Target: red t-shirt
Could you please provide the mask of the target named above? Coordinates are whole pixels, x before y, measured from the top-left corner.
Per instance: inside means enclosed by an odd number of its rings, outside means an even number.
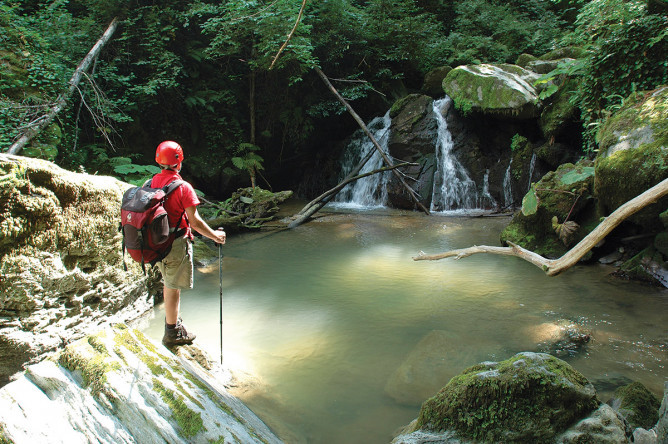
[[[168,214],[168,218],[170,227],[174,227],[183,213],[184,213],[186,208],[199,205],[200,201],[191,184],[185,182],[170,194],[165,201],[164,207]],[[150,186],[154,188],[159,188],[169,184],[175,180],[182,180],[179,174],[173,170],[165,169],[153,177]],[[186,234],[192,238],[191,230],[186,220],[186,216],[184,216],[178,228],[186,228]]]

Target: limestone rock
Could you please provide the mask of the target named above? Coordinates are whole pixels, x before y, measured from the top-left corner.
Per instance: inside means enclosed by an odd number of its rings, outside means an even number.
[[[127,257],[128,271],[124,270],[121,252],[121,236],[118,229],[122,193],[131,185],[106,176],[97,176],[70,172],[44,160],[0,154],[0,283],[0,384],[7,382],[9,376],[20,369],[24,363],[37,360],[60,347],[110,323],[133,320],[153,306],[148,290],[158,277],[154,272],[145,277],[138,265]]]
[[[589,417],[579,422],[556,440],[556,443],[561,444],[595,443],[600,444],[625,444],[629,442],[625,432],[626,427],[623,420],[610,406],[603,404]]]
[[[503,64],[496,65],[486,64],[479,65],[462,65],[449,72],[443,82],[443,88],[446,94],[454,100],[457,108],[464,111],[469,110],[480,111],[486,114],[523,119],[538,117],[540,109],[538,92],[532,83],[540,76],[517,65]]]
[[[55,359],[46,360],[29,367],[22,377],[0,389],[0,442],[136,443],[189,442],[194,443],[227,442],[264,443],[280,443],[279,439],[249,410],[239,401],[227,393],[220,381],[223,375],[214,369],[210,371],[196,363],[174,356],[165,348],[152,342],[139,332],[120,325],[106,331],[80,340],[70,345]]]
[[[465,439],[470,439],[480,442],[549,442],[576,422],[586,417],[600,405],[593,386],[586,378],[563,361],[547,354],[524,352],[502,362],[487,362],[471,367],[452,379],[439,393],[424,403],[419,414],[415,429],[427,432],[450,431]]]

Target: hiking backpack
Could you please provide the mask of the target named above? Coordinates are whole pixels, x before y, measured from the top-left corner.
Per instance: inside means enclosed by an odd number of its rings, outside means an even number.
[[[174,239],[184,231],[169,227],[167,212],[164,207],[165,198],[185,182],[177,179],[161,188],[151,188],[149,179],[143,186],[130,188],[123,195],[121,207],[121,221],[119,229],[123,234],[122,249],[124,258],[126,250],[133,259],[141,264],[144,272],[146,263],[153,265],[164,258],[170,251]],[[176,227],[180,226],[182,220],[185,215],[185,211],[180,217]]]

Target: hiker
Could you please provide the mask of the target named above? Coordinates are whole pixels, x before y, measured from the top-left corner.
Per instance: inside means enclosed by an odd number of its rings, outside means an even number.
[[[164,287],[163,291],[165,311],[165,330],[162,342],[167,346],[190,344],[197,337],[192,332],[188,332],[179,315],[181,289],[193,289],[193,253],[192,242],[193,238],[192,229],[219,244],[224,244],[226,240],[226,234],[222,229],[214,230],[202,219],[197,210],[197,206],[200,202],[191,184],[185,182],[166,198],[164,206],[167,212],[170,226],[177,230],[177,236],[168,255],[161,261],[156,263],[162,275]],[[176,180],[182,180],[179,174],[184,156],[182,148],[176,141],[164,141],[157,146],[155,160],[163,170],[153,177],[150,186],[154,188],[162,187]]]

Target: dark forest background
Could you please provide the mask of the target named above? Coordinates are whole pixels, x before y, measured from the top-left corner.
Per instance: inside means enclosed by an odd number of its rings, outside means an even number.
[[[68,169],[115,176],[128,181],[138,180],[150,173],[156,145],[167,138],[179,141],[185,149],[184,175],[206,193],[223,199],[238,187],[250,185],[250,173],[257,172],[257,185],[275,190],[292,189],[303,195],[313,194],[318,187],[303,180],[316,167],[336,157],[341,141],[356,129],[356,123],[312,69],[319,66],[365,121],[382,114],[398,99],[421,89],[426,74],[437,67],[479,63],[513,63],[522,54],[540,55],[561,47],[576,46],[585,50],[587,56],[558,74],[578,78],[578,87],[570,99],[580,107],[583,135],[582,156],[592,155],[598,125],[633,91],[653,88],[668,81],[666,53],[656,52],[668,40],[667,1],[577,0],[473,0],[462,2],[447,0],[326,0],[307,2],[299,26],[272,68],[272,63],[293,28],[302,6],[302,0],[216,1],[58,0],[48,1],[1,1],[0,6],[0,148],[2,152],[64,92],[75,68],[115,17],[120,20],[119,27],[58,117],[22,154],[46,158]]]

